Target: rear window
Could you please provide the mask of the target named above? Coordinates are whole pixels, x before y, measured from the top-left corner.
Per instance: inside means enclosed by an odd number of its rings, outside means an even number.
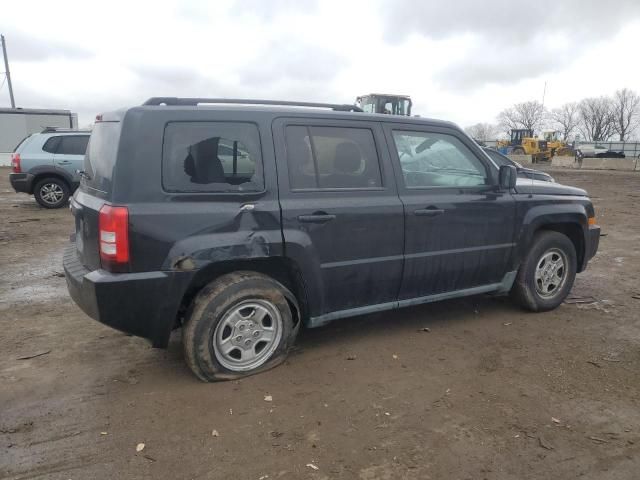
[[[106,193],[110,192],[114,168],[116,160],[121,128],[120,122],[97,122],[94,126],[90,137],[84,160],[84,167],[85,175],[81,179],[82,184],[99,191]]]
[[[258,130],[254,124],[237,122],[171,122],[165,127],[163,147],[162,168],[163,187],[168,192],[205,192],[222,193],[259,192],[264,190],[260,142]]]

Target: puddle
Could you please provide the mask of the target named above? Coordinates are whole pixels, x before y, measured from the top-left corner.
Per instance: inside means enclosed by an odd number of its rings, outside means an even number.
[[[3,274],[0,280],[0,308],[18,305],[44,303],[56,298],[66,297],[67,293],[65,279],[56,275],[63,271],[62,264],[62,251],[58,251],[43,258],[39,257],[34,258],[27,262],[23,262],[7,265],[3,269]]]

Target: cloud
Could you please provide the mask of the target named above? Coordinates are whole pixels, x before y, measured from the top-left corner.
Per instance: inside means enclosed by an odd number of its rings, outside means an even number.
[[[317,44],[308,43],[301,39],[280,37],[264,45],[259,49],[255,58],[239,69],[239,78],[242,83],[248,85],[258,85],[268,88],[282,82],[294,82],[306,84],[321,84],[329,82],[337,76],[343,68],[348,65],[348,60],[338,53]]]
[[[5,37],[8,55],[11,62],[16,61],[40,61],[52,58],[82,59],[91,57],[91,52],[75,45],[57,41],[50,38],[40,38],[36,36],[18,31],[10,31],[5,32]]]
[[[233,5],[230,11],[233,15],[243,15],[252,14],[257,16],[264,20],[271,20],[275,17],[284,14],[312,13],[318,8],[318,0],[238,0]]]
[[[454,0],[446,2],[418,1],[410,0],[395,0],[382,2],[383,13],[387,19],[385,33],[390,40],[401,40],[412,33],[418,33],[431,38],[442,38],[471,32],[507,44],[525,45],[538,35],[563,33],[571,37],[580,37],[586,40],[592,40],[613,36],[623,24],[635,17],[640,19],[640,3],[636,0],[610,0],[604,4],[602,0],[539,0],[525,3],[508,0],[496,0],[480,2],[476,0]]]
[[[521,3],[505,0],[479,2],[474,0],[460,0],[456,2],[417,2],[409,0],[382,3],[387,17],[385,37],[390,42],[401,43],[414,34],[437,40],[465,36],[471,39],[461,52],[452,52],[452,61],[435,75],[434,80],[447,89],[457,90],[478,88],[489,83],[505,85],[561,70],[598,43],[615,36],[626,23],[640,17],[640,2],[636,0],[616,0],[608,2],[605,9],[601,0],[567,0],[563,2],[552,0],[540,0],[528,3],[526,7]]]

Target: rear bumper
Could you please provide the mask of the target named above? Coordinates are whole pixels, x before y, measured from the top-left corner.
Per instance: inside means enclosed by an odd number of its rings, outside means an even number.
[[[585,242],[585,253],[582,266],[579,271],[582,271],[586,269],[589,260],[594,257],[596,253],[599,246],[600,233],[601,231],[599,226],[589,226],[586,233]]]
[[[123,332],[149,339],[154,347],[166,348],[182,299],[191,279],[190,272],[167,272],[111,273],[101,269],[89,271],[79,262],[74,241],[65,248],[63,263],[69,293],[76,304],[90,317],[106,325]]]
[[[31,194],[33,191],[33,185],[34,175],[27,173],[10,173],[9,178],[12,188],[17,192],[27,193]]]

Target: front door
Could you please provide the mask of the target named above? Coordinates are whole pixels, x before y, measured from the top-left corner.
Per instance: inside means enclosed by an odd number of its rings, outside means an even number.
[[[513,248],[515,203],[510,193],[497,189],[497,169],[475,144],[454,129],[410,125],[386,126],[386,130],[387,139],[392,151],[400,195],[405,210],[405,265],[399,300],[406,300],[489,286],[500,283],[508,267]]]
[[[59,141],[54,158],[54,165],[58,168],[65,170],[75,181],[79,181],[79,179],[77,171],[83,169],[84,158],[89,140],[89,135],[64,135],[59,137]]]
[[[312,323],[319,324],[333,312],[340,311],[342,316],[387,308],[396,301],[402,275],[403,257],[403,209],[397,191],[383,132],[379,124],[372,122],[336,121],[300,118],[278,119],[274,124],[274,136],[279,159],[278,172],[282,220],[286,254],[300,265],[307,290]]]

